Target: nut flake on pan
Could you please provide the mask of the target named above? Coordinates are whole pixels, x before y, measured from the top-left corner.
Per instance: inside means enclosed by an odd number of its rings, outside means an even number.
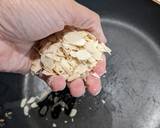
[[[25,98],[21,100],[20,107],[22,108],[26,105],[27,99]]]
[[[95,36],[89,33],[89,32],[78,30],[70,30],[70,31],[65,29],[63,31],[50,36],[39,42],[41,46],[38,47],[39,51],[41,57],[39,59],[33,60],[32,65],[31,72],[32,70],[35,74],[37,73],[41,73],[45,75],[63,75],[66,80],[71,81],[78,78],[82,77],[82,78],[86,77],[89,72],[95,67],[98,61],[102,59],[102,56],[104,52],[111,54],[111,50],[107,47],[106,47],[104,43],[99,43]],[[46,45],[43,44],[45,43]]]
[[[27,116],[29,115],[29,107],[27,106],[25,106],[23,110],[24,110],[24,115]]]
[[[31,97],[27,102],[27,104],[32,104],[36,99],[36,97]]]
[[[70,113],[69,115],[70,117],[74,117],[77,113],[77,109],[75,109],[73,108]]]
[[[25,98],[21,100],[20,107],[23,108],[24,114],[26,116],[30,116],[29,113],[30,109],[33,108],[37,108],[38,106],[37,102],[35,101],[39,98],[37,97],[30,97],[29,99]]]
[[[31,108],[37,108],[38,106],[39,105],[35,102],[31,104]]]

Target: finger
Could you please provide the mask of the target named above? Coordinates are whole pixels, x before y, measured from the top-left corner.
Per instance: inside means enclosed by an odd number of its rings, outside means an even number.
[[[48,81],[49,86],[51,87],[53,91],[59,91],[63,90],[66,86],[66,82],[63,76],[51,76],[50,78],[49,76],[47,83]]]
[[[107,42],[107,40],[104,34],[101,24],[99,16],[98,15],[97,22],[94,23],[93,27],[92,27],[88,30],[94,35],[95,35],[100,42],[105,43]]]
[[[107,66],[106,62],[106,58],[104,54],[102,57],[102,60],[99,60],[97,64],[93,69],[93,72],[97,73],[100,77],[101,76],[105,73],[106,73],[106,64]]]
[[[101,84],[100,78],[95,76],[91,74],[88,76],[87,75],[86,81],[87,89],[91,94],[95,96],[99,94],[101,90],[102,87]]]
[[[102,28],[100,19],[99,15],[85,7],[85,6],[79,4],[75,2],[75,7],[73,13],[72,12],[73,17],[74,21],[73,19],[72,26],[74,26],[82,29],[86,29],[87,30],[97,37],[97,39],[101,42],[105,42],[103,43],[107,42],[107,41]],[[77,15],[78,14],[80,15]]]
[[[83,95],[85,92],[85,87],[84,83],[82,79],[78,78],[79,79],[73,80],[69,85],[68,83],[68,87],[70,90],[71,95],[75,97],[79,97]]]

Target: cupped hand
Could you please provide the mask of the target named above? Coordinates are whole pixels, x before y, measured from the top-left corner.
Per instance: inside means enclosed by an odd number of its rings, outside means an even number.
[[[31,61],[29,57],[31,47],[33,46],[34,42],[54,33],[63,30],[66,25],[76,27],[87,30],[96,36],[98,40],[102,42],[107,42],[103,32],[101,25],[99,16],[94,12],[72,0],[47,0],[43,1],[35,0],[30,1],[22,0],[2,0],[0,6],[0,63],[0,71],[11,72],[23,73],[27,73],[30,69],[31,65]],[[101,89],[101,83],[100,78],[94,75],[95,73],[101,76],[105,72],[106,68],[106,61],[104,56],[101,61],[99,61],[97,65],[90,74],[85,80],[79,79],[81,78],[75,80],[70,83],[67,83],[68,88],[73,96],[78,97],[84,94],[86,89],[93,95],[97,95]],[[64,89],[66,85],[66,82],[62,76],[52,76],[47,79],[49,85],[52,87],[53,91],[59,91]]]

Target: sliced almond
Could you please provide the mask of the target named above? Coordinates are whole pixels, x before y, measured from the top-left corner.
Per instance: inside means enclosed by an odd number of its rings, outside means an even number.
[[[94,64],[92,63],[97,63],[97,61],[92,57],[91,56],[88,60],[89,63]]]
[[[102,56],[102,52],[97,51],[97,52],[94,53],[93,58],[97,60],[101,60]]]
[[[29,107],[27,106],[25,106],[23,110],[24,110],[24,115],[27,116],[29,115]]]
[[[74,80],[80,77],[80,74],[74,74],[70,76],[69,76],[67,80],[70,81]]]
[[[60,63],[60,64],[63,68],[68,74],[71,74],[73,69],[71,66],[71,64],[70,66],[66,59],[62,59]]]
[[[103,43],[102,42],[102,46],[103,46],[105,51],[103,52],[106,52],[110,54],[111,55],[112,50]]]
[[[33,103],[36,99],[36,97],[31,97],[27,102],[27,104],[29,104]]]
[[[27,99],[25,98],[21,100],[20,107],[22,108],[26,105]]]
[[[97,47],[98,50],[102,52],[106,52],[110,54],[111,54],[111,49],[107,47],[104,43],[100,43]]]
[[[63,54],[63,49],[61,48],[60,47],[57,51],[56,55],[60,57],[65,57],[64,52]]]
[[[76,31],[74,31],[72,32],[66,33],[63,38],[64,38],[64,39],[66,43],[71,44],[77,46],[83,46],[84,45],[86,41],[85,40],[81,35],[81,34]]]
[[[31,108],[37,108],[38,106],[39,105],[35,102],[31,104]]]
[[[36,73],[42,69],[40,68],[42,68],[40,63],[40,59],[34,59],[36,60],[32,61],[31,71],[35,73]]]
[[[70,113],[69,116],[72,117],[76,116],[77,113],[77,109],[73,108]]]
[[[76,59],[72,59],[71,61],[70,59],[68,63],[74,68],[79,65],[78,64],[78,63]]]
[[[72,51],[70,53],[71,56],[74,57],[75,57],[80,60],[86,60],[90,58],[91,56],[92,55],[88,52],[86,51],[88,50],[82,49],[84,50],[80,50],[76,52]]]
[[[96,41],[97,40],[96,37],[92,34],[88,32],[86,33],[88,33],[87,37],[92,40]]]
[[[62,67],[57,61],[55,64],[55,68],[53,69],[57,74],[61,75],[65,74],[65,71]]]
[[[98,43],[96,42],[87,42],[84,47],[85,47],[85,48],[88,52],[92,54],[96,52],[98,52],[97,45],[98,47]],[[92,56],[94,56],[93,54]]]
[[[56,53],[57,51],[62,45],[60,42],[56,42],[58,43],[55,43],[49,46],[50,47],[43,52],[52,53]]]
[[[55,66],[54,61],[45,55],[42,55],[41,58],[41,62],[43,65],[43,66],[48,68],[49,69],[53,69]]]
[[[79,65],[78,65],[76,69],[74,71],[75,75],[77,73],[81,75],[81,74],[85,73],[88,69],[86,65],[81,64]]]
[[[47,76],[55,76],[57,74],[52,71],[43,70],[41,73]]]
[[[78,31],[79,34],[84,38],[89,34],[85,31]]]
[[[60,61],[61,59],[61,57],[56,55],[57,54],[47,53],[43,55],[45,55],[48,59],[55,61]]]
[[[63,48],[64,48],[68,50],[79,50],[79,48],[73,45],[67,44],[68,43],[64,43],[62,44]]]

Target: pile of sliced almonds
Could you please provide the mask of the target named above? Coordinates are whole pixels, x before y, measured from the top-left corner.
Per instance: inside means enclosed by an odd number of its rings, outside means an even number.
[[[38,74],[40,73],[48,76],[49,75],[62,75],[67,81],[71,81],[78,78],[82,78],[86,77],[91,70],[95,67],[98,61],[102,59],[102,56],[104,52],[111,54],[111,49],[110,49],[104,45],[106,44],[102,43],[98,42],[98,41],[95,36],[94,36],[90,33],[86,31],[71,29],[73,30],[65,30],[63,31],[50,36],[48,38],[44,39],[39,42],[39,48],[35,47],[38,51],[40,56],[37,58],[33,60],[31,70],[33,73]]]

